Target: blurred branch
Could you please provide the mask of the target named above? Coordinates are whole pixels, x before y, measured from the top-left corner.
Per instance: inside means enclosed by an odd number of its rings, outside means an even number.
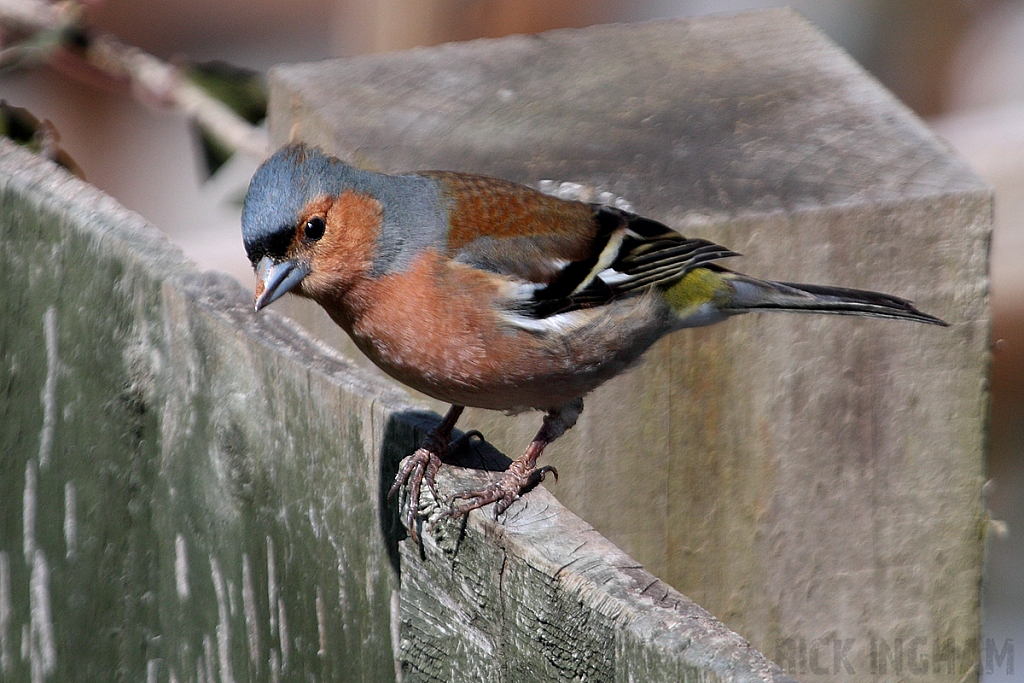
[[[81,7],[71,3],[51,4],[43,2],[23,2],[19,0],[0,0],[0,69],[46,61],[62,44],[73,27],[78,25],[81,20]],[[8,45],[12,35],[19,39]]]
[[[110,35],[89,33],[82,25],[82,11],[79,3],[70,1],[52,4],[41,0],[0,0],[0,28],[3,32],[0,64],[46,61],[56,68],[81,80],[93,80],[97,74],[115,82],[126,83],[135,97],[146,104],[170,108],[183,113],[229,149],[242,151],[257,158],[264,158],[269,148],[269,140],[264,130],[249,123],[229,107],[187,78],[178,66],[165,62],[135,47],[126,45]],[[9,35],[23,36],[15,45],[6,45]]]
[[[179,69],[131,46],[126,46],[110,36],[101,36],[93,41],[88,51],[90,64],[108,73],[127,77],[139,99],[153,101],[178,110],[190,117],[224,144],[260,158],[266,155],[269,145],[266,132],[252,125],[236,114],[226,105],[189,80],[183,77]]]
[[[0,0],[0,23],[6,29],[17,32],[32,33],[62,25],[77,23],[80,18],[80,9],[77,3],[67,2],[53,3],[31,0]]]

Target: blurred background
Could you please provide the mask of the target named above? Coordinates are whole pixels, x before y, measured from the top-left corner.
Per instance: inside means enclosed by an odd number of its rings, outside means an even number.
[[[1024,401],[1024,0],[794,0],[789,3],[749,0],[430,0],[91,0],[85,3],[89,24],[166,60],[221,60],[262,71],[279,62],[296,62],[565,27],[737,11],[788,4],[807,16],[918,114],[996,189],[996,226],[992,246],[993,362],[988,504],[993,518],[1007,522],[1008,534],[989,534],[987,575],[983,589],[985,638],[1024,644]],[[54,123],[63,148],[74,158],[89,180],[153,222],[202,267],[227,271],[249,284],[253,277],[239,240],[240,199],[259,160],[238,154],[207,180],[188,123],[180,115],[144,105],[123,93],[45,67],[0,71],[0,97]],[[983,660],[983,681],[992,682],[1024,677],[1005,664],[988,673]]]

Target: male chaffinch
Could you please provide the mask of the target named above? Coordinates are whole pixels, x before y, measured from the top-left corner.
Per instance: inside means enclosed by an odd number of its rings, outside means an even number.
[[[422,481],[432,487],[436,472],[453,445],[452,430],[465,405],[502,411],[546,410],[542,426],[522,456],[493,485],[455,497],[465,501],[451,510],[455,516],[494,502],[497,516],[554,468],[536,466],[543,449],[575,424],[587,393],[631,366],[660,337],[682,328],[708,325],[753,310],[803,311],[903,319],[939,325],[946,323],[915,308],[910,301],[880,293],[835,287],[765,281],[725,269],[716,261],[738,254],[706,240],[687,238],[662,224],[610,206],[563,200],[512,182],[484,176],[438,171],[391,175],[359,170],[313,147],[293,143],[280,149],[255,172],[241,214],[244,246],[257,275],[255,307],[258,311],[290,291],[317,301],[379,368],[403,383],[452,406],[418,451],[403,461],[391,492],[410,484],[404,522],[413,534]]]

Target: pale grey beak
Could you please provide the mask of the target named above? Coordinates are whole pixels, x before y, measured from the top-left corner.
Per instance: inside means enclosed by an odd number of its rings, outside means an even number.
[[[268,256],[264,256],[259,262],[256,269],[257,281],[255,308],[257,312],[264,307],[270,304],[298,285],[310,272],[309,265],[301,261],[291,260],[275,262]]]

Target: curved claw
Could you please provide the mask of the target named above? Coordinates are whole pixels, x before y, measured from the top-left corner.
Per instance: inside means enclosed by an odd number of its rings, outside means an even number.
[[[420,491],[425,467],[422,462],[418,462],[411,477],[408,505],[404,519],[404,525],[414,542],[418,543],[419,541],[415,523],[418,509]]]
[[[388,499],[392,498],[410,478],[412,472],[416,467],[418,463],[416,456],[420,453],[420,450],[404,459],[392,485],[389,490],[388,495]]]
[[[538,484],[544,481],[546,474],[549,472],[553,474],[555,482],[557,483],[559,478],[558,470],[553,465],[546,465],[531,472],[531,481],[535,478],[534,485]]]
[[[452,442],[451,447],[452,453],[467,446],[472,438],[478,438],[481,442],[486,440],[481,431],[473,429],[466,432]]]
[[[495,518],[511,505],[518,496],[518,494],[506,501],[504,494],[498,492],[493,486],[482,490],[459,495],[454,498],[466,498],[467,502],[450,509],[447,514],[451,519],[456,519],[467,514],[472,510],[479,509],[491,503],[496,503],[495,512]]]
[[[543,481],[547,473],[551,471],[557,482],[558,472],[554,466],[547,465],[524,472],[514,463],[497,481],[482,489],[456,494],[452,500],[463,499],[467,501],[461,505],[453,507],[448,513],[449,517],[456,518],[462,516],[475,509],[481,508],[491,503],[495,503],[495,518],[507,510],[517,499]]]
[[[421,447],[402,461],[388,495],[389,499],[404,486],[408,484],[405,510],[400,510],[401,519],[411,538],[415,541],[419,540],[416,528],[417,517],[420,511],[420,494],[424,480],[433,494],[435,487],[435,476],[442,463],[442,458],[450,451],[452,431],[459,417],[464,410],[464,406],[452,405],[437,426],[428,433]]]
[[[432,450],[426,446],[419,449],[403,461],[388,494],[389,499],[407,483],[409,488],[406,500],[406,507],[402,516],[402,523],[415,543],[419,541],[416,529],[416,520],[420,505],[420,496],[424,480],[433,491],[435,475],[441,464],[440,457]]]

